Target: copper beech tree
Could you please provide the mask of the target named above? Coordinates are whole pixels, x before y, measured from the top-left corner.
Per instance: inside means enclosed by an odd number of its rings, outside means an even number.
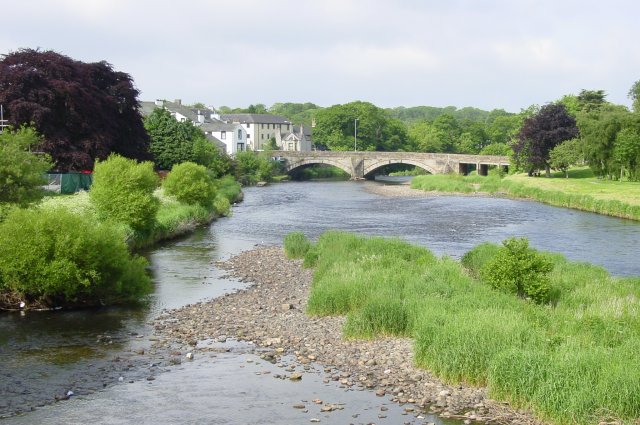
[[[0,104],[4,106],[5,117],[13,127],[17,128],[24,124],[33,125],[43,137],[42,143],[35,148],[49,154],[58,170],[65,171],[92,169],[95,159],[106,159],[110,153],[117,153],[123,156],[140,160],[151,159],[148,149],[149,140],[144,128],[137,101],[138,91],[134,86],[130,75],[115,71],[108,62],[84,63],[53,51],[42,51],[31,49],[22,49],[3,56],[0,62]]]

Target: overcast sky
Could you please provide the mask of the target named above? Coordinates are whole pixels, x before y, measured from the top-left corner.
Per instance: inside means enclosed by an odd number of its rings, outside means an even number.
[[[583,89],[605,90],[609,101],[630,106],[627,92],[640,75],[640,3],[636,0],[486,0],[400,0],[396,1],[324,0],[203,0],[177,1],[153,0],[25,0],[1,2],[0,11],[0,53],[5,54],[23,47],[53,50],[86,62],[106,60],[117,70],[131,74],[143,100],[182,98],[185,103],[202,102],[209,105],[246,106],[253,103],[310,102],[325,106],[362,99],[383,107],[415,105],[500,108],[515,112],[532,104],[543,104]]]

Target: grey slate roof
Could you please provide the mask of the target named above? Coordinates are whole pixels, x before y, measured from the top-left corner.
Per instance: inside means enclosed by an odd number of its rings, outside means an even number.
[[[219,121],[213,122],[205,122],[198,127],[203,131],[207,132],[216,131],[234,131],[238,128],[238,124],[228,123],[223,122]]]
[[[244,123],[269,124],[291,124],[291,122],[287,120],[283,117],[269,114],[259,114],[242,113],[238,114],[221,114],[220,119],[224,121]]]

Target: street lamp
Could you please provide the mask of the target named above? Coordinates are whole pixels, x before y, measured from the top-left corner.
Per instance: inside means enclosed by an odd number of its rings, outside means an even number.
[[[354,151],[357,152],[357,126],[358,118],[354,119]]]

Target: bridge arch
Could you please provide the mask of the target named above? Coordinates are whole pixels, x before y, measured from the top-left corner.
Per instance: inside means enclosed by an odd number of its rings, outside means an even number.
[[[398,160],[392,159],[388,159],[390,160],[378,161],[365,165],[364,170],[364,177],[378,169],[388,165],[397,164],[404,164],[413,165],[422,169],[432,174],[438,174],[438,172],[432,167],[424,162],[407,159]]]
[[[353,175],[353,170],[349,167],[339,161],[324,158],[322,159],[303,159],[294,163],[289,163],[286,168],[288,173],[298,168],[302,167],[306,165],[322,165],[322,164],[334,166],[342,170],[351,176]]]

